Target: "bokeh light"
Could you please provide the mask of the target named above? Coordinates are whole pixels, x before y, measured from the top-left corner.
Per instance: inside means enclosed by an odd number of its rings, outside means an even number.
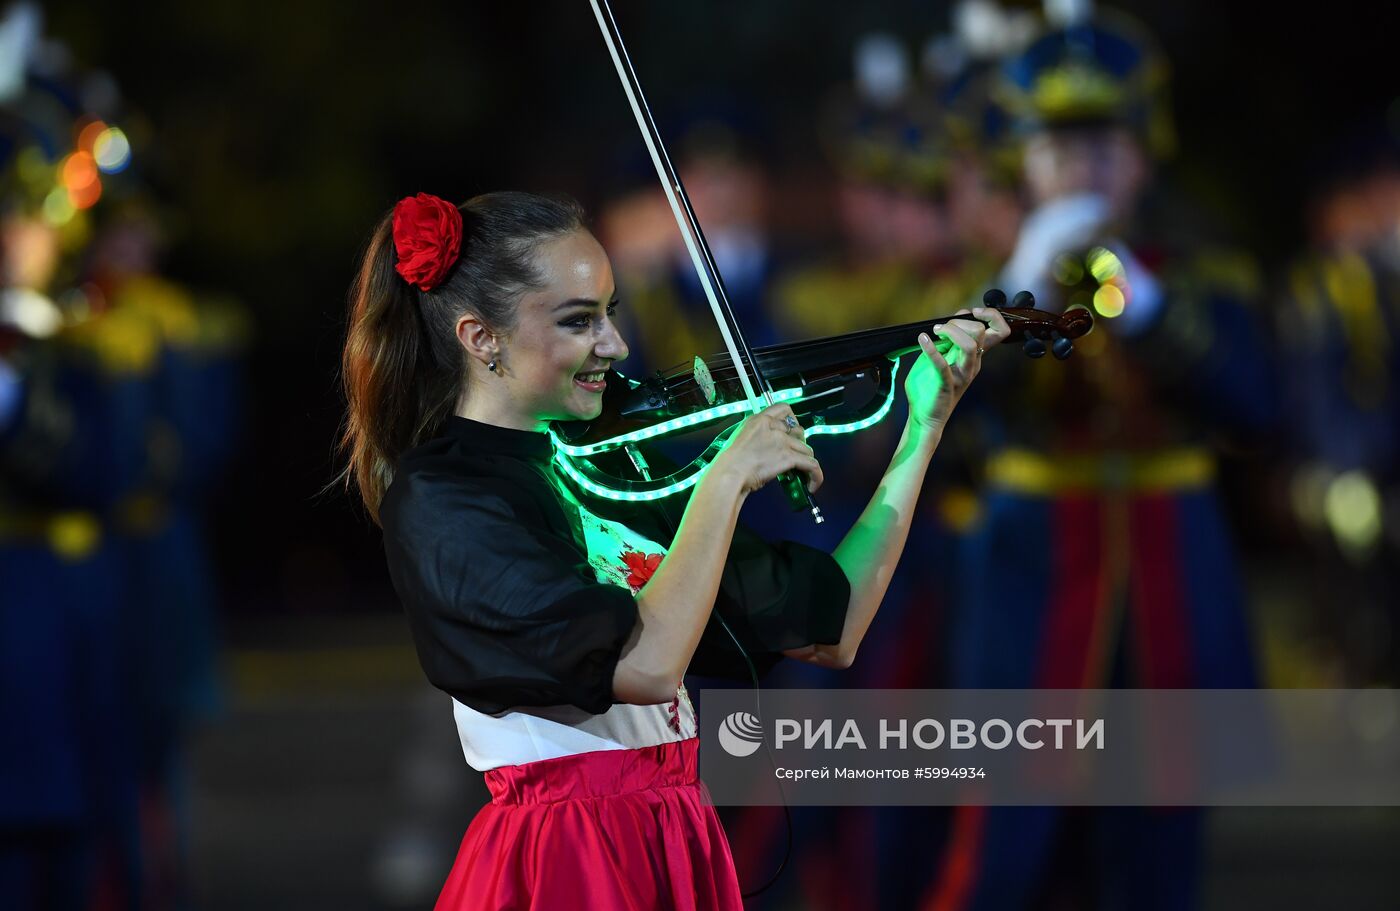
[[[68,189],[68,195],[74,207],[80,210],[92,207],[100,198],[102,194],[102,185],[100,181],[95,180],[89,184],[79,189]]]
[[[85,152],[79,151],[71,154],[64,159],[60,167],[60,180],[71,193],[83,192],[99,179],[96,163],[92,155]]]
[[[1099,283],[1107,283],[1123,275],[1124,269],[1120,260],[1113,252],[1103,247],[1092,248],[1085,259],[1090,272]]]
[[[98,138],[108,128],[106,123],[100,120],[93,120],[88,122],[79,130],[76,146],[77,150],[91,154]]]
[[[1364,471],[1352,470],[1338,475],[1327,488],[1325,510],[1328,524],[1342,549],[1353,556],[1363,556],[1370,553],[1379,541],[1381,530],[1381,498],[1373,480]]]
[[[6,292],[5,317],[27,335],[37,338],[49,337],[57,333],[63,324],[63,316],[58,307],[45,296],[34,290],[25,288],[11,288]]]
[[[104,173],[111,174],[120,173],[129,165],[131,158],[131,148],[125,133],[117,127],[108,127],[95,138],[92,152],[98,168]]]
[[[1108,318],[1113,318],[1122,314],[1125,308],[1126,301],[1122,290],[1113,284],[1105,284],[1095,291],[1093,299],[1094,310],[1101,316]]]
[[[47,194],[42,205],[43,219],[52,226],[59,227],[68,223],[74,216],[76,209],[68,191],[63,187],[56,187]]]

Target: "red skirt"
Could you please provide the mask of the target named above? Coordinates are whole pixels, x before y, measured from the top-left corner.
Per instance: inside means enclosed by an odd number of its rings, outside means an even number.
[[[452,870],[435,907],[437,911],[494,909],[559,909],[585,906],[602,911],[673,909],[680,911],[742,911],[742,901],[729,844],[697,769],[697,738],[632,750],[605,750],[499,768],[484,773],[493,800],[471,822]]]

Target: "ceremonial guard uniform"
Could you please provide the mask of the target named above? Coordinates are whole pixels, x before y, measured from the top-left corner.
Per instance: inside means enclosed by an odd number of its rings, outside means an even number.
[[[1287,301],[1278,321],[1289,370],[1280,381],[1287,396],[1291,440],[1298,456],[1290,482],[1298,523],[1306,533],[1305,544],[1317,558],[1308,563],[1322,572],[1304,580],[1306,590],[1327,609],[1318,619],[1348,666],[1323,670],[1327,677],[1313,685],[1341,685],[1339,670],[1351,685],[1393,684],[1400,676],[1400,600],[1396,596],[1396,554],[1400,549],[1400,360],[1393,350],[1400,335],[1400,270],[1396,264],[1394,227],[1371,249],[1342,249],[1306,257],[1290,271]]]
[[[782,267],[783,254],[775,248],[769,222],[769,179],[760,160],[746,149],[753,126],[738,112],[727,111],[698,117],[685,133],[679,165],[682,177],[706,226],[706,239],[715,257],[732,310],[745,326],[753,326],[749,344],[759,347],[786,340],[772,321],[769,303],[772,282]],[[705,295],[682,243],[672,228],[672,216],[664,197],[652,188],[616,199],[601,215],[601,235],[614,260],[627,308],[639,316],[628,324],[630,354],[625,366],[628,375],[639,377],[690,363],[695,356],[705,357],[725,349]]]
[[[78,73],[29,74],[15,97],[6,99],[0,148],[5,288],[0,293],[0,584],[0,727],[8,736],[0,760],[0,894],[23,908],[156,907],[145,890],[138,783],[147,726],[134,683],[150,654],[133,621],[148,603],[133,604],[133,585],[140,575],[126,538],[127,521],[141,514],[136,496],[163,459],[150,433],[160,411],[163,329],[152,313],[114,304],[112,289],[77,280],[79,265],[91,263],[92,208],[103,195],[119,195],[130,151],[120,133],[79,106]],[[187,571],[178,561],[156,558],[145,569],[165,579]],[[56,304],[44,296],[57,287]],[[16,47],[21,67],[27,49]]]
[[[1248,274],[1217,254],[1191,250],[1184,238],[1152,229],[1140,210],[1140,186],[1149,151],[1165,144],[1164,71],[1145,36],[1123,23],[1075,23],[1043,36],[1002,68],[1001,98],[1027,136],[1026,176],[1040,179],[1039,208],[1028,216],[1000,282],[1010,292],[1030,288],[1043,308],[1093,307],[1099,323],[1067,364],[1007,357],[988,364],[973,394],[987,451],[981,516],[966,540],[962,571],[969,583],[958,601],[953,644],[953,681],[964,688],[1237,687],[1254,683],[1250,640],[1230,540],[1214,484],[1216,465],[1211,434],[1258,430],[1271,419],[1272,391],[1264,349],[1247,306]],[[926,902],[932,908],[1019,908],[1058,886],[1051,853],[1066,823],[1062,809],[960,808],[942,881]],[[1094,815],[1098,898],[1110,907],[1177,908],[1193,904],[1200,822],[1198,812],[1116,810]],[[1047,190],[1045,144],[1060,188]]]
[[[0,826],[21,836],[21,843],[7,845],[0,869],[6,894],[36,907],[85,908],[99,886],[113,907],[136,906],[140,883],[131,701],[126,686],[127,656],[121,648],[126,566],[103,518],[137,485],[146,463],[145,430],[152,405],[151,386],[159,340],[147,322],[113,313],[91,319],[42,342],[30,342],[19,356],[22,398],[0,440],[4,461],[0,482],[0,575],[6,588],[0,609],[0,727],[7,732],[7,745],[0,753]]]

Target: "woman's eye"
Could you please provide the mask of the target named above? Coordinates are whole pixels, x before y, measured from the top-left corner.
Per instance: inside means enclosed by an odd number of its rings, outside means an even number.
[[[558,323],[562,327],[581,330],[588,328],[595,315],[590,312],[582,312],[575,316],[563,319]],[[616,314],[619,302],[615,300],[609,303],[606,308],[606,315],[610,318]]]

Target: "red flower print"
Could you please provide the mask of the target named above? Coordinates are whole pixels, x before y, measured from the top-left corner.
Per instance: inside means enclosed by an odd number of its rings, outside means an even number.
[[[649,581],[664,557],[662,553],[645,554],[639,551],[629,550],[621,554],[623,568],[627,573],[626,581],[635,594]]]
[[[680,722],[678,714],[680,697],[679,692],[667,708],[668,718],[668,726],[676,733],[680,734]]]

